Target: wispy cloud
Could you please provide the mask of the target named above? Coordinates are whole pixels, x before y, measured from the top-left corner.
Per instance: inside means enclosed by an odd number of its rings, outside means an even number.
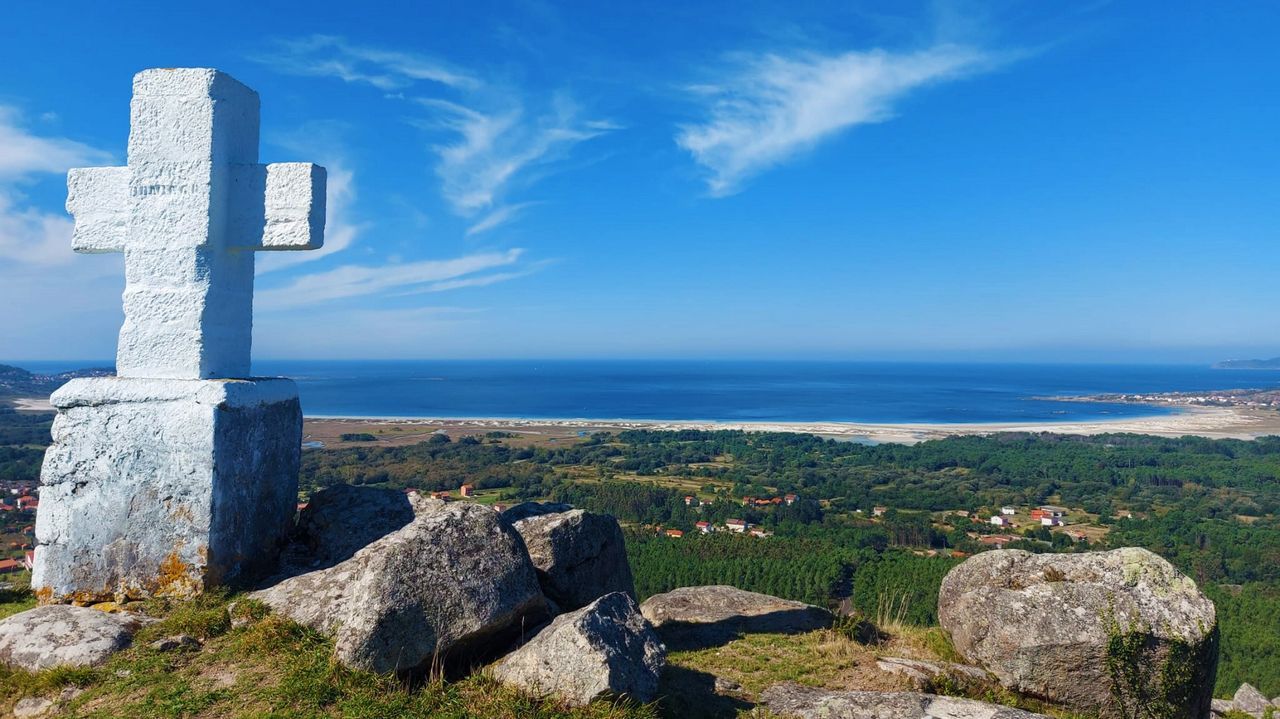
[[[438,59],[398,50],[358,45],[338,36],[316,35],[276,41],[273,49],[253,58],[285,73],[338,78],[346,82],[367,84],[384,91],[384,99],[393,102],[411,101],[428,114],[408,119],[432,135],[430,148],[436,156],[434,170],[441,183],[441,194],[454,213],[473,222],[465,234],[471,236],[492,230],[508,222],[533,203],[514,201],[511,196],[517,186],[527,187],[567,155],[575,145],[620,128],[612,122],[586,117],[567,92],[553,92],[540,96]]]
[[[302,276],[283,286],[258,292],[258,300],[263,308],[281,309],[349,298],[399,291],[405,294],[435,292],[493,283],[520,276],[528,272],[494,273],[490,271],[517,265],[523,253],[523,249],[513,249],[502,252],[477,253],[446,260],[430,260],[373,266],[347,265]]]
[[[75,256],[71,249],[72,221],[64,212],[50,213],[39,209],[29,203],[21,187],[26,183],[53,175],[63,175],[72,167],[108,164],[113,157],[108,153],[66,138],[38,135],[23,127],[21,115],[15,108],[0,105],[0,258],[27,265],[52,265],[70,262]]]
[[[487,214],[468,228],[465,234],[469,237],[483,233],[494,229],[515,219],[522,210],[537,203],[533,202],[525,202],[502,206]]]
[[[895,104],[909,93],[926,86],[990,70],[1000,64],[1000,58],[982,50],[960,45],[940,45],[912,53],[895,53],[879,50],[828,55],[808,52],[791,55],[769,54],[738,61],[725,82],[689,88],[703,103],[706,115],[704,121],[680,127],[675,141],[708,171],[707,183],[712,196],[726,196],[738,191],[746,179],[797,156],[844,130],[857,125],[885,121],[893,116]]]
[[[503,220],[509,220],[517,210],[512,208],[504,216],[502,202],[513,184],[530,169],[563,158],[573,146],[616,129],[616,125],[604,121],[583,119],[577,105],[564,94],[554,96],[544,112],[530,113],[524,102],[511,96],[499,107],[483,110],[456,102],[434,98],[419,98],[415,101],[433,112],[433,118],[422,124],[429,129],[437,126],[454,134],[456,140],[434,146],[438,156],[437,173],[441,180],[443,196],[460,215],[471,216],[487,210]],[[496,227],[500,222],[486,226],[483,218],[473,226],[473,232]]]
[[[297,75],[334,77],[347,82],[368,84],[387,92],[408,87],[419,81],[428,81],[452,87],[471,87],[478,83],[474,78],[442,61],[414,53],[395,51],[353,44],[341,37],[317,34],[302,38],[278,40],[273,50],[258,54],[252,58],[279,71]]]

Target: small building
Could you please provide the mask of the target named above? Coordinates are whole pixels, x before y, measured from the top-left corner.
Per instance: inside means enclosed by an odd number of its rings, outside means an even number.
[[[761,529],[751,529],[749,533],[752,536],[758,538],[765,538],[771,536],[771,533]]]
[[[1016,508],[1008,506],[1001,507],[1001,515],[1006,516],[1012,516],[1016,514]]]
[[[706,521],[700,521],[696,523],[696,527],[701,533],[705,534],[709,534],[712,530],[712,526],[710,522]]]
[[[794,504],[797,499],[797,495],[793,494],[786,494],[784,497],[785,504],[789,506]]]
[[[753,506],[755,501],[754,497],[744,497],[742,500],[742,506]]]
[[[666,529],[665,532],[666,536],[673,538],[679,538],[683,537],[684,533],[682,530],[676,529]]]
[[[1052,516],[1046,516],[1041,516],[1040,520],[1041,526],[1048,527],[1061,526],[1062,522],[1061,518]]]
[[[434,491],[430,493],[431,499],[446,500],[451,499],[451,493],[448,491]]]
[[[470,484],[463,484],[460,488],[459,492],[461,496],[465,498],[469,498],[474,496],[474,486]]]
[[[1052,517],[1060,518],[1065,517],[1068,512],[1068,509],[1064,507],[1052,505],[1042,505],[1039,509],[1045,514]]]
[[[989,521],[991,525],[1002,527],[1007,527],[1012,523],[1005,516],[999,515],[993,515]]]
[[[300,513],[305,510],[306,510],[309,505],[309,502],[299,502],[296,506],[296,511]]]
[[[10,512],[15,511],[16,507],[13,505],[0,502],[0,512]]]
[[[733,518],[726,520],[726,526],[729,531],[740,533],[744,532],[749,528],[749,524],[745,520]]]
[[[978,539],[979,543],[985,546],[993,547],[997,549],[1001,549],[1005,546],[1015,541],[1015,538],[1007,535],[987,535]]]
[[[19,511],[36,509],[38,506],[38,501],[36,497],[28,495],[20,496],[16,501],[16,506]]]
[[[1069,537],[1074,541],[1078,542],[1086,540],[1087,536],[1084,532],[1076,530],[1065,530],[1063,533]]]
[[[684,502],[686,506],[692,506],[694,502],[695,497],[691,495],[686,495],[684,498]]]
[[[874,506],[872,512],[874,517],[879,517],[885,514],[888,510],[888,508],[883,506]]]
[[[0,574],[22,571],[25,567],[19,561],[12,559],[4,559],[0,561]]]

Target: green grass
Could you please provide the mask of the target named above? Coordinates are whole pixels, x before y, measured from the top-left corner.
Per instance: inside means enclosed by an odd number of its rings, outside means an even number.
[[[427,717],[446,719],[656,719],[656,707],[604,702],[577,709],[534,698],[496,684],[481,672],[458,682],[433,681],[410,686],[392,677],[348,669],[332,660],[332,643],[312,630],[267,613],[261,604],[213,594],[188,603],[149,602],[145,609],[165,618],[139,632],[132,646],[97,668],[72,670],[58,669],[33,674],[0,668],[0,714],[25,696],[55,696],[67,686],[84,690],[61,708],[59,716],[105,719],[126,716],[141,719],[173,719],[193,717],[281,718],[340,717],[356,719]],[[202,648],[161,653],[147,647],[152,640],[181,632],[203,639]],[[233,629],[231,613],[246,621]]]

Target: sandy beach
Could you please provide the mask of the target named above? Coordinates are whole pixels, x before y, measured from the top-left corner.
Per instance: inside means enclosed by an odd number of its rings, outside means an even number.
[[[12,400],[14,410],[22,411],[29,411],[50,412],[55,410],[47,398],[19,398]]]
[[[741,422],[638,420],[472,418],[399,418],[307,417],[307,437],[332,445],[342,434],[397,427],[403,443],[410,443],[439,430],[454,434],[481,434],[491,431],[502,431],[546,437],[571,437],[586,432],[638,429],[663,430],[730,430],[808,433],[835,438],[883,443],[910,443],[961,435],[984,435],[1005,432],[1043,432],[1086,435],[1109,433],[1137,433],[1171,437],[1190,435],[1212,438],[1250,439],[1280,433],[1280,413],[1239,408],[1211,408],[1189,407],[1172,414],[1153,417],[1055,423],[890,424],[831,422]],[[379,431],[380,439],[388,437]]]
[[[953,436],[1020,432],[1092,435],[1107,433],[1135,433],[1169,437],[1190,435],[1211,438],[1253,439],[1269,435],[1280,435],[1280,412],[1238,407],[1185,407],[1170,415],[1053,423],[955,423],[749,422],[690,420],[463,418],[433,418],[306,416],[306,433],[308,440],[324,442],[326,447],[353,444],[341,440],[342,434],[376,431],[382,440],[397,444],[415,443],[440,430],[457,436],[499,431],[528,436],[531,441],[576,437],[583,433],[637,429],[662,430],[728,430],[809,433],[833,438],[880,443],[913,443]],[[23,398],[11,401],[17,411],[54,411],[47,398]],[[395,427],[394,436],[385,433]]]

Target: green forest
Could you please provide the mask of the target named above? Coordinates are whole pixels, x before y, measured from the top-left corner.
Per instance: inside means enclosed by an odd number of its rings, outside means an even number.
[[[512,446],[503,433],[452,438],[438,433],[420,444],[305,450],[300,488],[304,497],[324,486],[347,483],[437,491],[469,484],[505,503],[546,498],[617,516],[624,524],[638,591],[645,596],[686,585],[721,583],[857,612],[875,622],[935,623],[938,583],[963,555],[988,549],[976,539],[999,530],[981,520],[1001,506],[1063,505],[1095,531],[1091,541],[1041,527],[1027,530],[1007,546],[1045,553],[1140,545],[1161,554],[1195,579],[1218,605],[1222,635],[1220,693],[1248,680],[1267,694],[1280,694],[1280,438],[1246,441],[1128,435],[1074,436],[1017,434],[953,438],[910,445],[865,445],[800,434],[684,431],[630,431],[592,436],[572,444]],[[0,479],[35,481],[48,432],[48,415],[0,414]],[[720,525],[732,517],[758,526],[768,537],[699,533],[697,521]],[[793,502],[745,506],[742,499],[779,497],[793,493]],[[666,537],[658,528],[684,530],[683,538]]]

